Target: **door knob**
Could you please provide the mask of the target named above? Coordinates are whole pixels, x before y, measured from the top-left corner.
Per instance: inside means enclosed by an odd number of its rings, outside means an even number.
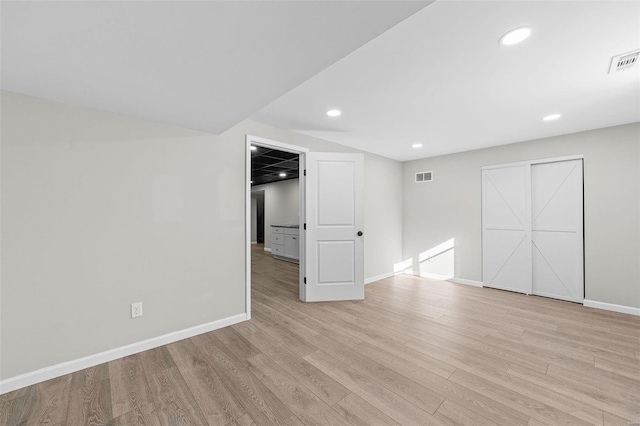
[[[360,236],[364,235],[363,234],[363,232],[362,231],[358,231],[357,235]]]

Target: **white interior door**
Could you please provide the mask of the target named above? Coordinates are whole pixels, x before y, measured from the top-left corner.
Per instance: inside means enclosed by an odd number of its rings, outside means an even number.
[[[529,183],[529,165],[514,165],[505,167],[486,169],[482,172],[483,271],[483,285],[496,288],[530,294],[532,285],[531,276],[530,215],[530,203],[527,197]]]
[[[311,152],[306,154],[306,193],[305,197],[306,233],[304,302],[364,299],[364,260],[363,225],[363,154],[326,153]]]
[[[533,286],[533,294],[582,303],[584,299],[583,258],[583,183],[582,160],[565,161],[531,165],[532,238]]]

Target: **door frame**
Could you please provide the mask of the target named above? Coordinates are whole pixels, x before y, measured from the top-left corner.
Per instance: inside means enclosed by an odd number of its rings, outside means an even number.
[[[305,167],[305,153],[311,151],[307,148],[247,134],[245,138],[245,254],[245,272],[246,294],[245,308],[247,319],[251,319],[251,182],[251,151],[250,147],[253,145],[268,148],[299,154],[299,170],[303,171]],[[304,285],[305,259],[305,233],[302,225],[306,222],[305,204],[306,180],[303,172],[299,174],[299,218],[301,227],[301,231],[299,237],[300,250],[299,269],[299,299],[305,302]]]
[[[584,154],[575,154],[577,155],[572,155],[539,159],[507,163],[503,163],[484,166],[481,167],[481,170],[495,169],[514,166],[531,165],[549,163],[567,161],[573,160],[584,159]]]

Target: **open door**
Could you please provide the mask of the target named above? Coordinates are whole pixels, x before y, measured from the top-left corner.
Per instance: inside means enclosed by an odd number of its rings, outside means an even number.
[[[310,152],[305,155],[306,183],[305,208],[306,220],[304,296],[301,291],[301,299],[308,302],[319,301],[354,300],[364,298],[364,254],[363,231],[363,154],[356,154]]]

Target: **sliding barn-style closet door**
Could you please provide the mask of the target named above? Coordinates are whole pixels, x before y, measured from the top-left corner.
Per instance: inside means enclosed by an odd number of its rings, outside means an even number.
[[[578,302],[583,302],[584,296],[583,247],[583,188],[582,159],[542,160],[485,167],[482,174],[483,285],[496,288]]]
[[[583,183],[582,160],[574,160],[531,165],[532,217],[533,294],[583,303],[584,297],[583,262]]]
[[[531,294],[531,263],[529,213],[530,209],[529,202],[526,196],[528,185],[528,166],[524,165],[512,166],[483,170],[482,182],[483,188],[483,286]]]

